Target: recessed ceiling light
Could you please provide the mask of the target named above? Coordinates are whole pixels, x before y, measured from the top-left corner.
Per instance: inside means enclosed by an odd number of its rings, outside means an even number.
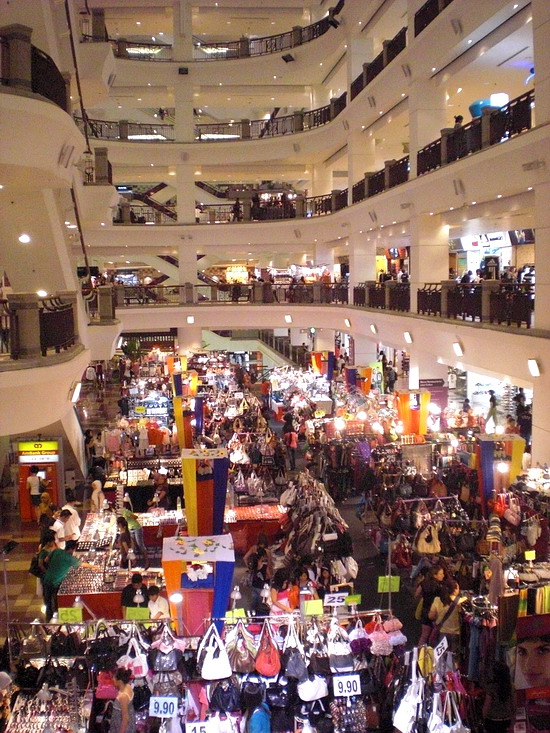
[[[432,216],[434,215],[434,212],[430,212],[429,215]]]
[[[284,318],[286,323],[292,323],[292,316],[289,314],[285,314]]]
[[[108,264],[114,264],[114,262],[112,261],[108,261]]]
[[[435,72],[436,71],[436,67],[432,67],[432,72]]]
[[[192,315],[188,315],[186,321],[187,319],[187,324],[191,325],[194,324],[195,320],[195,317]]]
[[[101,226],[105,226],[105,223],[103,222],[101,222]]]
[[[530,186],[526,189],[529,191],[533,190],[533,188],[534,187]]]
[[[36,293],[39,297],[44,298],[47,296],[47,291],[41,289],[37,291],[36,292]]]
[[[472,201],[471,203],[472,205],[476,205],[477,203],[477,201]]]
[[[460,86],[457,90],[457,94],[462,92],[463,88],[461,87]]]
[[[351,326],[351,322],[347,317],[346,319],[345,317],[344,322],[346,326],[346,327],[350,328]]]
[[[468,42],[468,44],[471,44],[473,42],[472,39],[469,39]]]
[[[127,263],[125,264],[130,264],[130,261],[126,261],[128,260],[124,261]]]
[[[408,331],[404,331],[403,335],[406,343],[411,344],[413,343],[413,339],[411,333]]]
[[[498,194],[497,196],[497,200],[498,199],[502,198],[502,194]]]
[[[396,224],[396,221],[393,221],[392,224]]]
[[[374,324],[370,324],[370,329],[373,334],[377,334],[378,330],[376,325]]]
[[[24,243],[28,243],[31,241],[31,237],[27,234],[26,233],[22,233],[18,238],[19,242]]]
[[[159,36],[163,36],[164,34],[164,32],[159,32],[158,34]]]
[[[450,211],[454,210],[454,207],[450,207],[449,209]]]
[[[142,98],[137,98],[137,101],[142,101]]]
[[[0,189],[1,191],[4,187],[4,186],[0,184]]]
[[[136,25],[141,25],[141,22],[140,21],[136,21]]]

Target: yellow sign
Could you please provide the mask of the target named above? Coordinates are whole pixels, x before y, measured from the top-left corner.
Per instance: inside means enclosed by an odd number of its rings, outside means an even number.
[[[58,453],[59,447],[58,441],[26,441],[18,443],[18,451],[20,455],[49,455]]]
[[[135,407],[134,410],[136,414],[145,414],[146,410],[145,406],[144,406],[139,405]]]
[[[58,619],[60,623],[83,623],[83,608],[71,608],[73,607],[61,608],[61,606],[58,610]]]

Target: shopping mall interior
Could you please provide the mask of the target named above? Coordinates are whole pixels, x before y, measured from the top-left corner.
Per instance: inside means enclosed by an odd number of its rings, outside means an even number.
[[[285,516],[304,522],[315,506],[323,512],[314,543],[295,556],[315,556],[319,536],[339,538],[331,578],[392,608],[392,595],[377,595],[372,568],[392,579],[392,564],[407,571],[407,595],[393,600],[407,631],[417,637],[431,621],[414,613],[407,560],[432,554],[400,539],[424,526],[404,527],[405,501],[440,498],[438,520],[462,525],[489,522],[499,494],[508,513],[521,506],[522,519],[501,526],[515,552],[478,552],[482,562],[548,561],[547,463],[550,457],[550,277],[540,258],[550,245],[550,2],[544,0],[173,0],[0,0],[0,538],[5,601],[0,637],[45,612],[48,622],[63,598],[81,619],[121,618],[119,592],[135,568],[154,569],[145,580],[169,598],[174,632],[195,638],[204,618],[220,618],[243,597],[252,609],[265,589],[248,586],[244,561],[260,532],[279,543]],[[78,511],[88,511],[79,549],[83,563],[43,606],[27,567],[37,545],[37,501],[45,488],[57,508],[76,498]],[[219,539],[194,551],[212,557],[215,580],[174,571],[178,553],[192,566],[190,543],[170,544],[180,534]],[[135,511],[129,560],[120,536],[113,557],[114,519],[104,533],[109,507],[125,508],[127,498]],[[519,530],[537,519],[536,559],[520,549]],[[528,473],[537,495],[525,505],[517,477]],[[85,572],[109,546],[100,574]],[[315,711],[301,711],[303,728],[314,724]],[[102,504],[91,498],[92,482],[101,484]],[[23,733],[23,713],[7,725]],[[92,722],[98,713],[95,695],[86,718]],[[304,488],[300,509],[292,481]],[[358,553],[343,549],[349,534]],[[297,446],[286,441],[293,425]]]

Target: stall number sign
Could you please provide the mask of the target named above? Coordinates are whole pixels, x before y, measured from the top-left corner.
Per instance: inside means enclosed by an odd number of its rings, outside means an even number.
[[[340,606],[345,605],[346,599],[349,594],[347,593],[329,593],[325,595],[323,603],[324,603],[324,606]]]
[[[73,607],[61,608],[61,606],[58,610],[58,617],[59,623],[83,623],[83,608],[71,608]]]
[[[351,675],[333,675],[333,693],[335,697],[347,697],[361,694],[361,690],[360,675],[356,674]]]
[[[150,698],[149,709],[149,717],[170,718],[175,717],[178,711],[179,703],[179,698],[170,696],[163,697],[161,696],[154,696]]]

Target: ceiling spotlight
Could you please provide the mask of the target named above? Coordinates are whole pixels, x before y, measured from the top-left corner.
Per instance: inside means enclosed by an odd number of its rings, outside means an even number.
[[[403,334],[405,342],[409,344],[411,344],[413,343],[413,339],[411,334],[409,331],[405,331]]]
[[[48,292],[42,289],[41,289],[37,291],[36,290],[36,294],[41,298],[43,298],[47,297]]]
[[[528,368],[531,375],[531,376],[535,377],[539,377],[540,375],[540,369],[538,363],[536,359],[528,359]]]
[[[376,335],[378,332],[377,326],[374,324],[370,324],[370,329],[372,333]]]
[[[344,320],[345,325],[349,328],[351,327],[351,323],[350,319],[346,318]]]
[[[187,324],[191,325],[194,324],[195,320],[195,319],[194,315],[188,315],[186,321],[187,319]]]
[[[290,324],[292,321],[293,320],[291,315],[289,314],[285,314],[284,318],[286,323]]]
[[[22,233],[18,238],[19,242],[22,243],[28,243],[31,241],[31,237],[27,234],[26,233]]]
[[[455,341],[452,346],[455,354],[458,357],[462,357],[464,353],[462,345],[459,341]]]

